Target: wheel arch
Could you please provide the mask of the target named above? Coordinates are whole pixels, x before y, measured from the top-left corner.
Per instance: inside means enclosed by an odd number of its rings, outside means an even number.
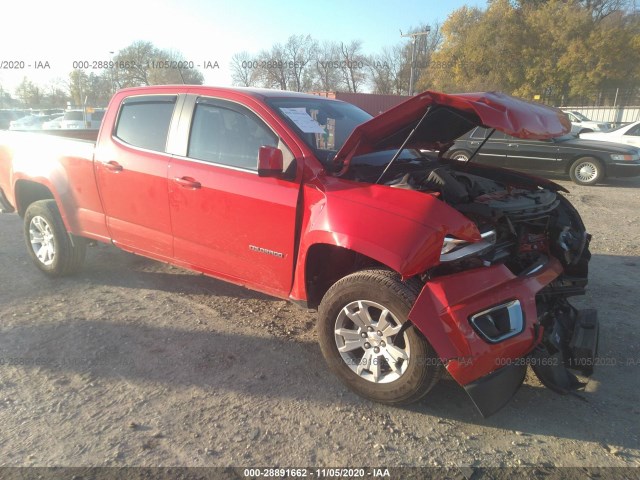
[[[28,207],[33,203],[40,200],[55,199],[52,190],[47,186],[41,183],[30,180],[20,179],[16,181],[14,188],[17,213],[23,218]]]
[[[307,298],[307,304],[309,308],[317,308],[325,294],[332,285],[345,276],[365,268],[384,268],[394,270],[387,265],[355,250],[328,243],[314,243],[307,249],[304,269]]]

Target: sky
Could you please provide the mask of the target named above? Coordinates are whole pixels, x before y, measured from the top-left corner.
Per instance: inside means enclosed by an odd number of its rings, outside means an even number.
[[[113,53],[138,40],[150,41],[159,48],[181,51],[185,59],[199,65],[218,62],[219,68],[203,69],[206,85],[231,85],[230,60],[233,54],[244,50],[254,54],[279,42],[284,43],[291,34],[309,34],[317,40],[345,41],[361,40],[366,54],[378,53],[383,47],[410,41],[400,37],[400,29],[404,32],[423,23],[443,22],[451,12],[464,5],[486,7],[483,0],[424,1],[414,0],[385,1],[379,0],[321,0],[317,2],[282,0],[276,2],[237,0],[233,1],[169,0],[146,1],[114,0],[103,2],[72,0],[32,0],[6,2],[0,22],[0,88],[12,93],[24,76],[42,86],[57,82],[64,85],[75,61],[109,61]]]

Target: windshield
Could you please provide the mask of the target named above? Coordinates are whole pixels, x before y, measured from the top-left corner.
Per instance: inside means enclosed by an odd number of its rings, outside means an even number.
[[[583,121],[589,121],[591,120],[582,114],[574,111],[575,112],[571,112],[572,114],[580,120]]]
[[[626,128],[630,126],[630,125],[628,122],[617,127],[607,130],[608,131],[605,133],[610,133],[615,132],[624,128]],[[601,133],[603,132],[599,132],[597,133]]]
[[[371,115],[355,106],[348,103],[319,98],[267,98],[266,102],[291,126],[314,152],[319,160],[325,164],[337,153],[356,126],[372,118]]]

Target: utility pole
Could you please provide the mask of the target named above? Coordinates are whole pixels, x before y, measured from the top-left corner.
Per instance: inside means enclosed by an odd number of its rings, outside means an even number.
[[[401,37],[411,37],[412,44],[411,63],[410,72],[410,76],[409,95],[413,95],[414,83],[415,62],[416,46],[417,37],[427,35],[430,33],[430,27],[427,26],[424,31],[404,34],[403,35],[401,29],[400,31]]]

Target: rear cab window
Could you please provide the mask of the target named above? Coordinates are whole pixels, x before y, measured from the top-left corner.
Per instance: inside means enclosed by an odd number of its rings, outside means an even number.
[[[139,96],[126,98],[121,105],[115,129],[114,136],[125,143],[140,148],[165,153],[168,133],[177,97],[178,96],[155,95],[153,96]]]

